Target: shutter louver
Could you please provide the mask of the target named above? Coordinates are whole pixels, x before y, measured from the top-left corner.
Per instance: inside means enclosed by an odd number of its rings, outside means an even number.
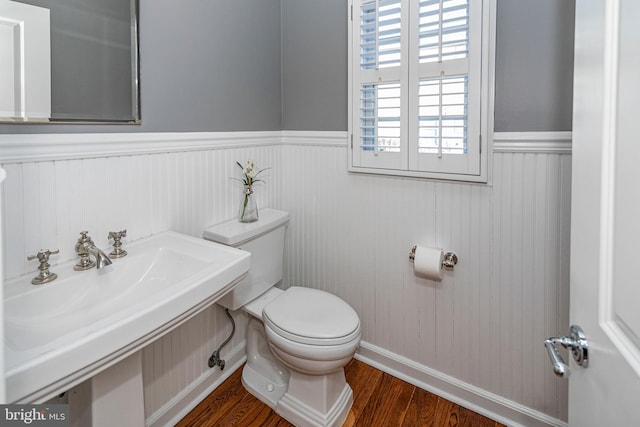
[[[401,13],[400,0],[375,0],[364,2],[361,7],[360,38],[360,59],[361,69],[368,70],[399,66],[401,57],[400,45],[401,35]]]
[[[440,78],[421,80],[419,90],[419,138],[418,147],[419,153],[437,153],[440,157],[443,153],[450,154],[467,154],[467,128],[468,92],[467,76]]]
[[[469,47],[469,9],[468,0],[428,0],[419,2],[419,63],[438,62],[467,57]]]
[[[400,112],[401,108],[400,97],[400,83],[388,83],[386,84],[362,84],[361,89],[360,142],[361,150],[380,152],[400,152]]]

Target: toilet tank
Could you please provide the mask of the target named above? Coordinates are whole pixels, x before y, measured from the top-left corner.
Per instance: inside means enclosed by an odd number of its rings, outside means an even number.
[[[260,209],[259,214],[259,220],[252,223],[241,223],[236,219],[210,227],[204,231],[203,238],[251,252],[251,267],[247,275],[233,290],[216,302],[231,310],[236,310],[265,292],[279,282],[282,278],[285,229],[289,220],[289,213],[272,209]]]

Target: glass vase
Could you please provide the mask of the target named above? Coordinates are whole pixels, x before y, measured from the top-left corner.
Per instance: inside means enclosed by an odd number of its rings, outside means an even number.
[[[256,201],[253,193],[252,186],[248,185],[244,187],[239,210],[238,219],[241,222],[247,223],[254,222],[258,220],[258,210]]]

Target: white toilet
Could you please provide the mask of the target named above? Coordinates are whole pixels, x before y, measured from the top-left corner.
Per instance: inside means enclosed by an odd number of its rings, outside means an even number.
[[[282,278],[285,230],[289,219],[288,213],[271,209],[261,209],[259,221],[244,224],[234,220],[207,229],[203,234],[206,239],[251,251],[251,267],[248,274],[235,289],[217,302],[230,310],[242,308],[251,315],[247,333],[247,360],[242,376],[243,385],[255,396],[296,426],[340,426],[346,418],[353,402],[353,392],[346,382],[343,368],[352,358],[359,344],[361,333],[358,315],[345,301],[325,291],[294,286],[284,291],[274,287]]]

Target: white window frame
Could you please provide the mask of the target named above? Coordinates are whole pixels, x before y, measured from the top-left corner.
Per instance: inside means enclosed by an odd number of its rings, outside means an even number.
[[[442,67],[440,63],[419,64],[413,57],[416,66],[410,67],[405,65],[412,49],[417,54],[418,33],[417,25],[404,27],[401,36],[401,72],[384,68],[377,70],[377,83],[400,82],[403,111],[400,120],[401,136],[399,153],[379,153],[375,151],[365,151],[360,148],[360,97],[361,83],[368,80],[360,78],[360,6],[363,0],[350,0],[348,7],[348,115],[349,146],[348,151],[348,171],[351,172],[486,183],[488,179],[490,145],[493,123],[493,115],[489,113],[493,107],[493,87],[494,77],[496,0],[470,0],[471,6],[481,11],[481,18],[476,21],[470,20],[470,31],[482,36],[470,38],[469,55],[469,98],[477,101],[469,103],[467,147],[467,154],[418,154],[418,95],[417,88],[422,74],[433,75],[433,67]],[[419,4],[419,0],[401,0],[401,6],[404,11]],[[443,68],[437,70],[446,78],[449,69],[446,61]],[[417,111],[409,115],[408,111]],[[403,25],[406,19],[403,15]]]

